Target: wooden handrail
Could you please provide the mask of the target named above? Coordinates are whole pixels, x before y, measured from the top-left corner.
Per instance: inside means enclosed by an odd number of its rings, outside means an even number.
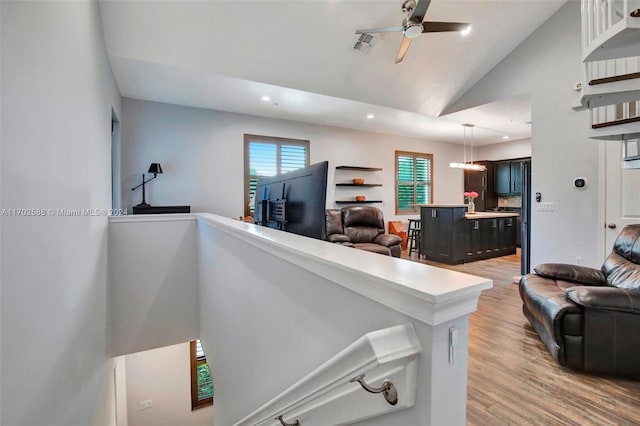
[[[637,122],[640,122],[640,116],[636,116],[638,117],[633,117],[625,119],[617,120],[601,123],[594,124],[592,125],[592,129],[598,129],[617,125],[626,124]]]
[[[589,86],[609,83],[628,80],[640,78],[640,72],[636,72],[632,73],[624,74],[621,75],[602,78],[594,79],[588,82]]]

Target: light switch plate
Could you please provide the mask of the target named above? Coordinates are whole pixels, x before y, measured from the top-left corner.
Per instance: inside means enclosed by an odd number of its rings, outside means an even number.
[[[555,210],[554,203],[552,202],[542,202],[536,204],[537,211],[542,212],[554,212]]]

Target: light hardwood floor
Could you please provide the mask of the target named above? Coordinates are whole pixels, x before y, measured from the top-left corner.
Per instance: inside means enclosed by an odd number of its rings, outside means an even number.
[[[519,275],[520,256],[513,255],[460,265],[445,265],[419,260],[421,262],[492,279],[494,283],[493,288],[482,293],[477,311],[470,316],[467,416],[467,425],[640,425],[640,381],[577,372],[560,366],[554,360],[522,314],[518,286],[513,281],[513,277]],[[410,260],[419,261],[414,253]]]

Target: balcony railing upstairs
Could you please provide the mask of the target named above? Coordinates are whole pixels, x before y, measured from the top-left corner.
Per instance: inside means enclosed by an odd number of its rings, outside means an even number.
[[[584,107],[591,108],[634,101],[640,99],[640,56],[636,56],[599,61],[588,62],[584,63],[584,73],[581,102]],[[640,53],[640,33],[638,39],[638,50]]]
[[[638,55],[637,43],[640,32],[640,0],[582,0],[582,29],[583,51],[583,61],[586,62],[634,56]]]
[[[640,135],[640,101],[633,101],[593,108],[590,110],[591,126],[592,130],[590,136],[598,139],[613,140],[626,140],[638,138]]]

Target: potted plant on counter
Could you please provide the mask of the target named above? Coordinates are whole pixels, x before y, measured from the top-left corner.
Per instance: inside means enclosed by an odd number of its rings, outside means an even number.
[[[473,191],[468,191],[470,192],[464,192],[464,196],[467,202],[467,212],[473,214],[471,213],[475,213],[475,198],[477,198],[479,194],[477,192]]]

